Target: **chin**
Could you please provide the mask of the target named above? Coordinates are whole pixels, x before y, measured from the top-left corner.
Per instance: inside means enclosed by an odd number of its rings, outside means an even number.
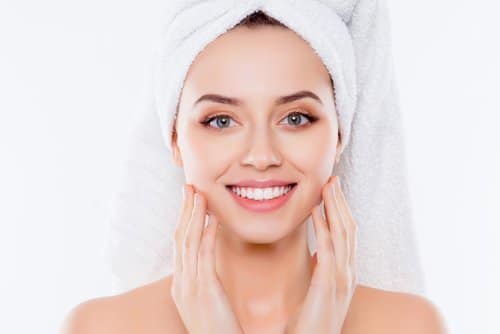
[[[233,198],[229,198],[230,204],[222,202],[229,196],[234,196],[230,190],[226,187],[224,195],[213,195],[214,200],[210,202],[215,204],[214,210],[216,214],[221,220],[221,227],[227,231],[226,237],[235,238],[243,242],[254,244],[270,244],[275,243],[295,233],[300,226],[308,220],[301,221],[296,219],[302,215],[297,210],[301,210],[303,206],[295,204],[295,201],[302,202],[300,197],[301,193],[297,193],[286,203],[279,208],[265,212],[253,212],[241,207],[233,202]],[[291,195],[296,191],[291,191]]]
[[[294,227],[289,224],[285,224],[285,220],[274,221],[269,219],[265,220],[251,221],[243,221],[240,218],[238,226],[230,226],[228,232],[234,235],[243,242],[254,244],[269,244],[276,243],[294,232]]]

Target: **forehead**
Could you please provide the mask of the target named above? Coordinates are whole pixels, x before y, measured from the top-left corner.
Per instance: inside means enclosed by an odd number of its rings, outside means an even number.
[[[253,29],[239,27],[225,33],[207,45],[205,49],[201,51],[193,62],[187,74],[183,89],[186,94],[195,96],[204,93],[226,93],[232,96],[272,96],[281,95],[295,91],[307,89],[316,91],[330,87],[330,76],[324,64],[308,43],[294,32],[290,30],[277,27],[268,27],[264,26]]]

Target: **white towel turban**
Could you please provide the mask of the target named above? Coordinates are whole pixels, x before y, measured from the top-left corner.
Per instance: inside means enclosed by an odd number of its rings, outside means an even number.
[[[183,171],[173,163],[171,152],[171,135],[184,80],[190,65],[205,46],[253,12],[260,10],[280,21],[301,36],[320,57],[331,75],[335,86],[335,100],[343,152],[332,173],[340,176],[344,193],[352,214],[358,225],[357,265],[358,283],[381,289],[420,294],[424,293],[423,277],[414,233],[407,186],[407,175],[402,124],[392,62],[390,24],[387,7],[383,0],[258,0],[252,1],[230,0],[169,1],[166,28],[160,42],[154,69],[153,87],[149,104],[139,119],[131,134],[128,151],[120,176],[120,186],[113,199],[110,212],[109,249],[113,292],[118,293],[146,284],[172,273],[174,236],[177,218],[182,204],[181,188],[185,181]],[[310,252],[315,251],[314,231],[309,218],[308,225],[308,237]]]

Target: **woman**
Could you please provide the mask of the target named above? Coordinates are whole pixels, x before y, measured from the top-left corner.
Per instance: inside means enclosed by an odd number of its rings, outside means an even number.
[[[355,258],[357,225],[341,190],[339,177],[330,177],[333,168],[340,158],[342,138],[335,108],[334,82],[321,60],[308,44],[294,32],[262,12],[257,12],[209,44],[196,58],[190,67],[181,94],[172,140],[173,161],[184,170],[188,183],[184,188],[183,204],[176,227],[174,269],[172,274],[154,282],[121,294],[94,299],[78,305],[66,318],[62,333],[370,333],[446,333],[440,314],[431,302],[417,295],[387,291],[357,284]],[[318,250],[312,258],[308,252],[306,221],[312,215]],[[209,215],[209,225],[204,226],[205,214]],[[319,203],[324,202],[324,216]]]

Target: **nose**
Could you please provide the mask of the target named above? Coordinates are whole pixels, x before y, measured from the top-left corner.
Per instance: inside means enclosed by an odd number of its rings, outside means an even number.
[[[240,163],[244,166],[247,165],[252,165],[259,170],[264,170],[273,165],[280,166],[282,162],[281,156],[273,143],[272,136],[267,130],[263,130],[259,131],[254,131],[248,141],[250,146],[247,152]]]

